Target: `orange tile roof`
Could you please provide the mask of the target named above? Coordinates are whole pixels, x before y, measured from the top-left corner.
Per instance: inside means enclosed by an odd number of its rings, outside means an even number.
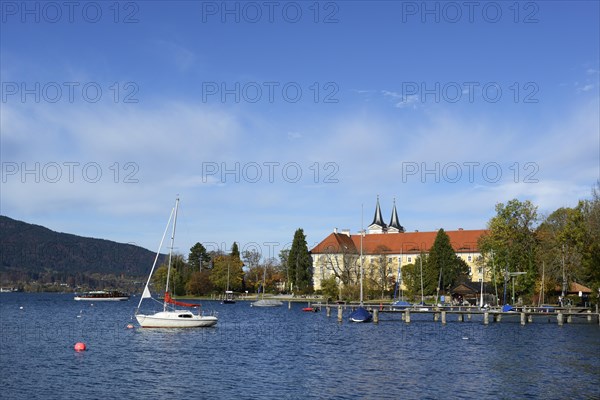
[[[568,289],[568,293],[577,293],[580,291],[583,293],[592,293],[592,289],[589,288],[583,285],[576,282],[571,282]],[[555,291],[557,292],[561,292],[561,286],[556,286]]]
[[[386,253],[397,254],[418,253],[422,251],[428,252],[433,244],[438,231],[433,232],[414,232],[400,233],[366,234],[363,238],[363,254],[381,254],[383,248]],[[360,250],[360,234],[349,235],[341,233],[331,233],[311,250],[312,254],[335,253],[358,253]],[[484,230],[458,230],[456,231],[446,231],[450,239],[451,244],[457,253],[478,252],[477,239],[488,231]]]

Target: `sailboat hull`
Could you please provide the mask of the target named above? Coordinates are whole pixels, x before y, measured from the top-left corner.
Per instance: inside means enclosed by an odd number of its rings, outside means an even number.
[[[171,311],[161,312],[150,315],[137,314],[136,318],[141,327],[146,328],[184,328],[207,327],[214,326],[218,320],[216,316],[209,316],[195,315],[189,311],[185,310],[177,310],[175,311]]]
[[[372,314],[365,309],[366,308],[360,307],[351,313],[351,314],[349,318],[351,322],[363,323],[370,322],[371,322],[372,318]]]
[[[280,301],[276,300],[266,300],[262,299],[251,303],[252,308],[253,307],[278,307],[283,305],[284,304]]]

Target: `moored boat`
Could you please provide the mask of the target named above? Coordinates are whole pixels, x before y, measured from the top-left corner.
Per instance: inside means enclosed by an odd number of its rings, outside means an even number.
[[[226,290],[224,299],[223,299],[222,303],[225,304],[235,304],[236,302],[234,298],[234,296],[233,291],[227,290]]]
[[[80,294],[75,296],[73,300],[80,301],[124,301],[129,300],[129,295],[125,293],[115,290],[110,291],[102,290],[97,291],[91,291]]]
[[[200,304],[186,303],[172,299],[169,285],[172,266],[172,253],[174,246],[174,241],[179,199],[177,198],[166,227],[157,253],[145,287],[135,313],[136,319],[142,328],[182,328],[209,327],[217,324],[218,320],[215,315],[203,315],[200,309]],[[171,224],[171,220],[173,220],[165,292],[163,303],[163,310],[152,314],[148,314],[140,313],[140,308],[144,299],[153,299],[149,289],[150,281],[158,259],[162,245],[169,227]],[[176,309],[175,306],[195,308],[198,308],[198,314],[195,314],[188,310]]]
[[[363,307],[358,307],[357,309],[350,314],[349,318],[351,322],[355,322],[360,323],[370,322],[372,320],[372,316],[370,312]]]
[[[251,307],[278,307],[283,305],[282,301],[277,300],[267,299],[261,299],[251,303]]]

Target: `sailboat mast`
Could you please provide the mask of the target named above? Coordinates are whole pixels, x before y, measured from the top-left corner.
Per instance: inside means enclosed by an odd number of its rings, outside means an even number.
[[[361,204],[361,228],[360,249],[360,304],[362,307],[363,303],[363,234],[364,236],[363,222],[364,204]]]
[[[422,263],[423,253],[421,253],[420,258],[420,274],[421,294],[421,305],[424,305],[424,301],[423,278],[423,267]]]
[[[176,198],[172,231],[169,252],[168,268],[165,292],[165,300],[163,306],[164,311],[166,311],[167,305],[166,298],[167,298],[166,294],[169,292],[170,274],[172,263],[172,255],[174,244],[175,231],[176,227],[177,217],[178,210],[179,198]]]
[[[230,271],[230,262],[228,261],[227,278],[227,289],[225,290],[229,291],[229,287]]]
[[[263,281],[262,290],[262,294],[261,298],[264,299],[265,288],[266,282],[266,265],[264,265],[263,268]]]

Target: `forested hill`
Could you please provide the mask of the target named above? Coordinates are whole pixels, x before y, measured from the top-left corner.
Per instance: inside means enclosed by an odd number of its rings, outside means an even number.
[[[88,281],[93,276],[96,280],[101,276],[130,277],[143,277],[148,274],[155,256],[153,252],[135,245],[119,243],[107,240],[83,237],[65,233],[56,232],[41,226],[27,223],[9,218],[5,216],[0,216],[0,282],[4,284],[29,281],[57,282],[81,285],[95,286]]]

